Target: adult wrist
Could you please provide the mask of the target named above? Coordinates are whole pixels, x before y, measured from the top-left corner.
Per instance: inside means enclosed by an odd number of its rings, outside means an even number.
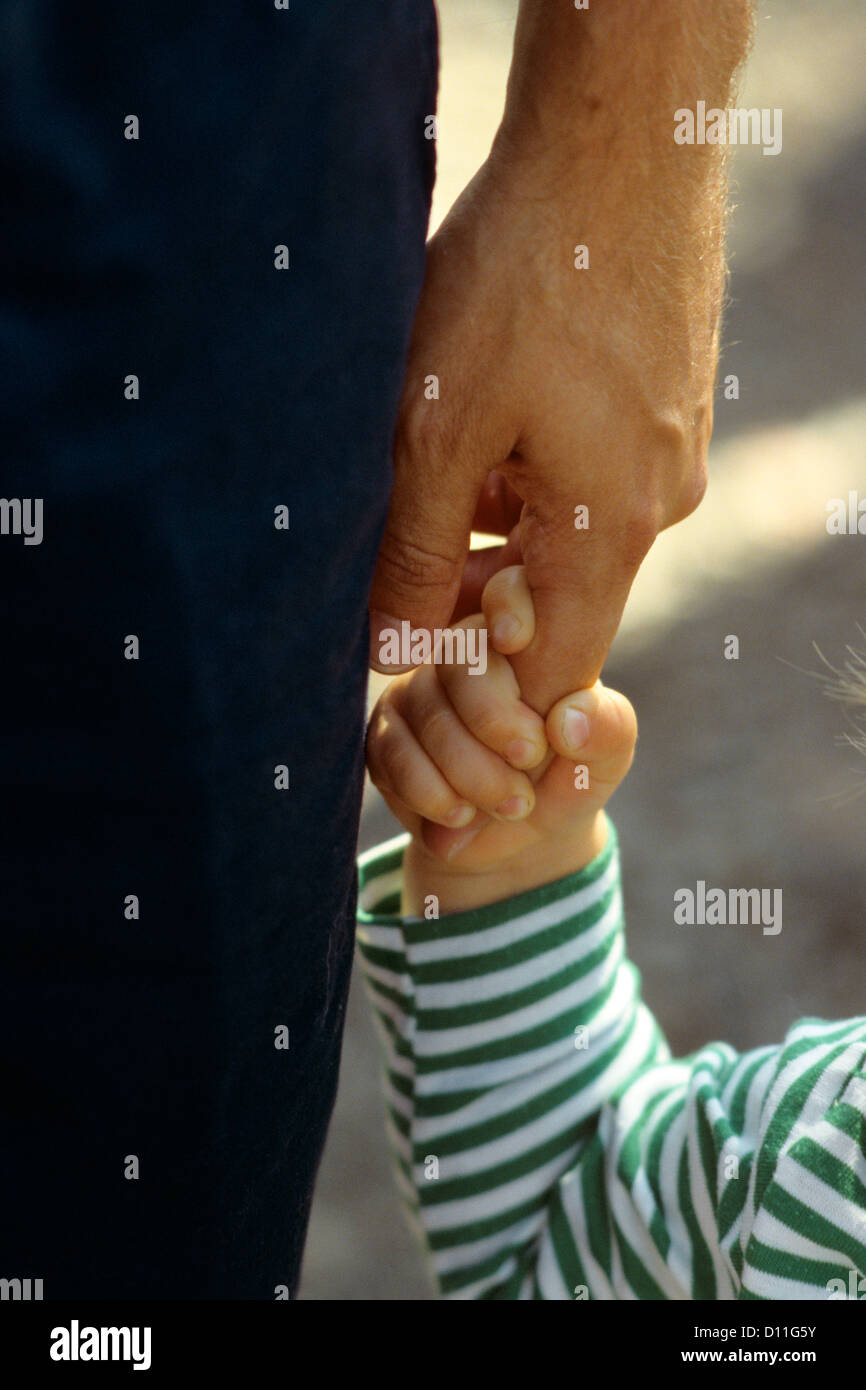
[[[673,111],[701,98],[711,105],[727,105],[733,83],[748,54],[754,26],[754,0],[593,0],[586,10],[577,10],[564,0],[521,0],[503,117],[496,143],[535,159],[578,159],[585,150],[594,161],[630,145],[635,152],[673,144]]]

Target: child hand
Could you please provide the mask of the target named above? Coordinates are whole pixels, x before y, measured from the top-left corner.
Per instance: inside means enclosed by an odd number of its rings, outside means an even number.
[[[632,764],[637,722],[629,701],[601,684],[560,699],[544,721],[522,700],[508,657],[528,647],[534,635],[534,608],[522,565],[497,572],[483,591],[481,614],[454,626],[485,629],[489,635],[486,670],[481,674],[465,664],[427,664],[395,678],[374,707],[368,730],[367,753],[370,776],[394,814],[414,837],[404,861],[405,911],[415,912],[430,893],[438,895],[441,911],[453,911],[491,901],[552,881],[583,866],[603,848],[606,824],[600,811]]]

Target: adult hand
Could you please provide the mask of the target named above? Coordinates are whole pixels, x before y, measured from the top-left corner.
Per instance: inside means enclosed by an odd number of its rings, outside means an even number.
[[[417,316],[396,436],[394,489],[371,598],[371,662],[380,669],[378,632],[408,619],[414,629],[444,627],[456,609],[476,507],[491,471],[499,472],[523,502],[505,564],[522,555],[536,607],[537,635],[515,664],[524,698],[542,714],[564,693],[595,682],[619,622],[632,580],[659,530],[687,516],[703,495],[723,290],[724,152],[717,147],[675,144],[673,109],[699,97],[724,102],[745,41],[730,33],[722,56],[708,54],[706,27],[743,9],[732,0],[721,0],[715,20],[697,0],[671,0],[670,7],[632,0],[577,16],[524,0],[505,117],[489,157],[429,244],[427,273]],[[541,62],[575,41],[568,70]],[[531,75],[540,68],[552,96],[543,101]]]

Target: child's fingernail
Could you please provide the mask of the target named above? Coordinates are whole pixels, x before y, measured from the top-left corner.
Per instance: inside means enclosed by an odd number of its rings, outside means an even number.
[[[526,739],[516,739],[508,744],[506,750],[506,758],[513,765],[521,768],[534,765],[538,760],[540,752],[534,743]]]
[[[468,824],[475,817],[475,808],[467,804],[462,804],[448,813],[444,818],[448,825],[454,828],[459,828]]]
[[[525,797],[518,794],[509,798],[498,807],[496,812],[497,816],[507,820],[519,820],[525,818],[530,812],[530,801]]]
[[[589,736],[589,721],[587,717],[582,711],[569,707],[563,715],[562,730],[564,739],[569,748],[576,751],[583,747]]]
[[[516,638],[522,626],[516,617],[506,614],[499,617],[495,620],[492,631],[494,643],[501,644],[509,644]]]

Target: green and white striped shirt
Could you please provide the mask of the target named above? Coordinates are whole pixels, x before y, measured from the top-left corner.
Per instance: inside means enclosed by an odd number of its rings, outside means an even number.
[[[617,841],[611,824],[605,850],[586,869],[537,890],[437,920],[399,917],[403,836],[361,857],[358,942],[386,1053],[388,1130],[413,1221],[429,1251],[442,1295],[463,1299],[813,1299],[866,1296],[866,1017],[834,1024],[807,1019],[790,1030],[783,1044],[742,1054],[717,1042],[682,1060],[672,1060],[663,1036],[640,997],[640,974],[625,957]]]

